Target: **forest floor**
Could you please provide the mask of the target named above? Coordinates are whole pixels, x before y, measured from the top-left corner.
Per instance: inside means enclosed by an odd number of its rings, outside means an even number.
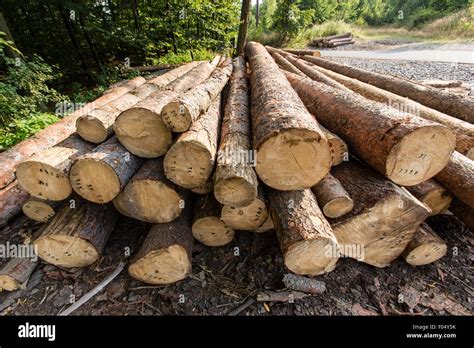
[[[432,264],[419,267],[410,266],[401,257],[389,266],[381,269],[350,259],[340,259],[335,270],[316,278],[326,283],[326,292],[320,295],[314,295],[289,303],[264,303],[253,301],[259,291],[284,289],[282,278],[286,271],[274,231],[258,234],[240,231],[233,242],[223,247],[215,248],[205,247],[196,241],[193,253],[193,271],[191,276],[184,280],[168,286],[150,286],[131,278],[125,270],[102,291],[72,314],[79,315],[226,315],[244,303],[248,305],[239,315],[473,315],[472,300],[474,293],[472,282],[472,267],[474,244],[474,234],[452,215],[441,215],[429,218],[428,223],[447,243],[448,251],[445,257]],[[126,261],[125,252],[130,247],[132,256],[138,249],[149,228],[149,225],[121,216],[99,263],[83,269],[63,269],[42,263],[33,274],[26,288],[10,293],[0,293],[0,313],[4,315],[56,315],[69,306],[71,295],[77,300],[107,277],[116,268],[120,261]],[[451,80],[460,79],[465,82],[474,82],[468,68],[461,64],[455,70],[447,63],[406,62],[405,66],[399,61],[362,60],[341,58],[333,59],[370,70],[390,73],[418,80],[434,78]],[[19,217],[0,231],[0,243],[19,243],[25,233],[30,234],[39,228],[37,224]],[[0,260],[0,265],[6,260]]]

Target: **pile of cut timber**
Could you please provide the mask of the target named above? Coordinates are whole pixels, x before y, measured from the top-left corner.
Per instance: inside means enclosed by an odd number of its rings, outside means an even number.
[[[332,48],[344,45],[353,44],[354,44],[354,41],[351,32],[346,33],[324,37],[315,39],[310,43],[311,46],[318,47]]]
[[[474,196],[473,134],[472,125],[466,119],[465,108],[473,106],[471,101],[450,98],[450,114],[436,102],[426,102],[442,95],[428,87],[416,87],[409,81],[386,77],[366,78],[363,72],[322,59],[310,52],[285,51],[250,42],[245,46],[245,56],[234,60],[217,57],[211,62],[191,62],[148,81],[134,79],[117,87],[91,104],[90,108],[75,113],[1,155],[5,163],[0,172],[0,222],[5,223],[21,210],[30,218],[44,224],[33,242],[42,261],[62,267],[84,267],[95,263],[106,251],[105,246],[120,214],[152,224],[141,247],[132,258],[128,270],[132,277],[151,284],[167,284],[187,278],[191,271],[193,242],[216,248],[230,243],[239,231],[262,232],[275,230],[286,267],[294,273],[313,276],[333,271],[340,257],[350,257],[377,267],[385,267],[400,256],[414,266],[435,262],[447,252],[446,244],[425,222],[428,216],[443,213],[449,209],[469,226],[473,226]],[[0,271],[0,287],[13,291],[24,283],[37,265],[33,262],[14,259]],[[399,105],[405,103],[410,108],[397,108],[391,101]],[[413,89],[415,101],[406,96]]]

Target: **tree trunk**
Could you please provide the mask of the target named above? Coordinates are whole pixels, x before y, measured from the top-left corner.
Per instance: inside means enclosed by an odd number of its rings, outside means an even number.
[[[49,221],[56,213],[62,202],[44,200],[39,198],[31,197],[22,205],[22,210],[25,215],[29,218],[35,221],[44,223]]]
[[[304,57],[304,59],[324,68],[332,70],[338,73],[361,81],[389,91],[396,94],[409,98],[426,106],[471,123],[474,123],[474,118],[471,111],[474,110],[474,102],[471,98],[466,98],[444,91],[414,83],[408,80],[393,76],[376,73],[365,70],[344,65],[335,62],[314,57]]]
[[[173,100],[163,107],[161,114],[162,119],[168,128],[173,132],[186,132],[196,120],[207,111],[214,99],[219,95],[229,79],[233,68],[231,59],[229,57],[221,66],[215,69],[208,79]]]
[[[251,41],[246,46],[246,55],[249,61],[251,69],[251,110],[253,133],[253,146],[257,152],[257,164],[256,171],[261,180],[269,186],[279,190],[299,190],[311,187],[322,179],[330,169],[331,163],[329,146],[315,119],[307,110],[274,61],[262,45]]]
[[[270,47],[269,46],[265,46],[267,50],[271,55],[272,57],[279,66],[281,68],[287,71],[294,73],[298,75],[304,76],[304,73],[299,69],[289,62],[283,55],[278,52],[282,52],[281,51]]]
[[[431,228],[428,224],[422,223],[415,234],[412,240],[408,245],[403,254],[405,261],[411,265],[416,266],[426,265],[434,262],[442,258],[447,253],[447,245]]]
[[[337,179],[329,173],[319,183],[312,188],[312,190],[316,197],[319,205],[323,211],[324,215],[330,218],[337,218],[346,214],[352,210],[354,205],[353,201],[338,179]]]
[[[88,200],[95,203],[107,203],[111,201],[119,194],[142,163],[143,160],[129,153],[118,141],[116,137],[112,137],[89,153],[81,156],[75,162],[70,171],[70,180],[72,187],[79,195]]]
[[[470,207],[474,209],[474,161],[469,159],[466,157],[455,151],[452,156],[448,164],[435,178],[455,196]]]
[[[6,40],[11,42],[13,47],[16,48],[13,37],[12,36],[10,32],[7,24],[2,13],[0,11],[0,31],[4,33],[5,33],[5,38]],[[7,46],[5,48],[7,55],[11,57],[12,58],[19,58],[20,56],[18,52],[11,48]]]
[[[320,57],[321,55],[321,54],[318,50],[304,49],[284,49],[283,51],[299,56],[309,55],[310,56]]]
[[[474,160],[474,125],[430,108],[409,99],[360,81],[359,80],[350,78],[318,66],[313,66],[318,70],[324,74],[355,92],[367,98],[387,105],[401,111],[405,111],[428,120],[440,123],[450,128],[456,135],[456,150]]]
[[[115,120],[114,130],[120,142],[132,153],[138,156],[148,158],[155,158],[164,155],[168,150],[172,142],[172,136],[170,131],[166,126],[161,117],[162,108],[172,100],[201,82],[208,78],[218,63],[215,59],[212,63],[204,62],[198,65],[180,77],[172,81],[166,88],[166,90],[153,93],[143,100],[131,108],[122,112]]]
[[[78,199],[73,207],[69,201],[49,223],[42,228],[40,237],[35,240],[34,244],[37,248],[38,256],[45,261],[58,266],[67,267],[83,267],[88,266],[96,262],[99,258],[104,248],[108,238],[114,227],[118,215],[114,208],[110,205],[97,205]]]
[[[115,208],[124,215],[143,221],[151,223],[166,223],[175,220],[181,213],[184,207],[184,203],[187,196],[187,192],[171,182],[165,176],[163,166],[163,158],[147,160],[130,180],[121,193],[113,201]]]
[[[258,181],[257,176],[253,168],[255,160],[250,142],[250,130],[248,86],[245,61],[243,57],[238,57],[234,62],[234,72],[231,79],[229,92],[225,108],[221,131],[220,142],[217,159],[217,165],[214,182],[214,194],[216,198],[221,204],[239,207],[245,206],[254,201],[257,196],[257,191]],[[249,158],[251,153],[252,159]]]
[[[450,205],[452,200],[452,196],[444,187],[434,180],[431,179],[415,186],[407,187],[407,190],[415,196],[419,200],[423,203],[427,205],[431,210],[431,215],[437,215],[443,212],[448,209]]]
[[[329,224],[323,215],[311,190],[293,191],[279,191],[269,188],[265,191],[269,202],[272,219],[275,225],[278,239],[284,258],[285,265],[292,273],[307,275],[317,275],[333,271],[339,256],[339,246]]]
[[[194,206],[194,214],[192,228],[192,233],[195,239],[196,239],[204,245],[216,247],[225,245],[231,242],[234,238],[235,231],[220,219],[221,207],[212,194],[202,195],[197,197]]]
[[[23,204],[27,201],[30,196],[28,192],[21,187],[19,183],[15,179],[15,181],[5,188],[0,191],[0,227],[6,224],[14,217],[21,212],[21,208]]]
[[[377,267],[386,267],[402,253],[412,238],[418,227],[429,216],[429,209],[405,190],[385,179],[376,173],[363,166],[360,162],[354,160],[333,168],[332,173],[342,184],[354,202],[354,207],[352,211],[342,217],[334,219],[329,219],[335,235],[341,247],[342,254]]]
[[[75,132],[75,123],[78,117],[84,115],[92,109],[104,105],[143,84],[146,80],[142,77],[137,77],[120,86],[113,89],[89,104],[67,116],[58,122],[44,129],[28,139],[21,142],[10,149],[0,154],[0,163],[2,164],[0,170],[0,189],[5,187],[14,180],[14,173],[17,165],[30,157],[34,154],[58,144],[63,141]]]
[[[471,208],[462,202],[456,199],[453,199],[453,200],[450,207],[450,211],[457,217],[472,231],[474,231],[474,209]]]
[[[223,205],[221,212],[221,219],[229,226],[235,230],[241,230],[254,231],[264,224],[269,215],[262,190],[260,186],[258,196],[255,200],[245,207],[237,207],[230,205]]]
[[[0,288],[9,291],[13,291],[25,286],[34,270],[38,264],[38,261],[34,261],[30,258],[16,257],[11,259],[6,263],[0,271]]]
[[[336,166],[349,159],[349,151],[346,143],[339,137],[322,126],[320,125],[322,131],[328,142],[330,149],[332,166]]]
[[[77,133],[86,140],[95,143],[100,143],[104,141],[113,134],[113,126],[118,115],[122,112],[129,109],[153,93],[165,87],[169,83],[175,79],[185,74],[198,64],[196,61],[177,68],[169,72],[150,80],[145,84],[109,103],[101,107],[94,109],[84,116],[79,117],[76,122]]]
[[[290,73],[286,73],[287,77],[305,104],[309,111],[313,113],[324,126],[344,139],[352,151],[377,170],[395,183],[406,186],[413,186],[429,179],[440,172],[447,164],[455,146],[455,136],[447,127],[406,113],[402,113],[376,102],[370,101],[354,93],[348,93]]]
[[[34,155],[27,160],[22,162],[17,166],[16,175],[18,181],[22,187],[34,197],[48,200],[59,201],[66,199],[72,192],[72,188],[69,179],[69,172],[72,165],[77,158],[89,152],[93,149],[93,145],[82,140],[77,134],[73,134],[67,139],[55,146],[40,152]]]
[[[238,55],[242,55],[244,51],[244,49],[247,39],[247,33],[249,21],[249,16],[251,4],[251,0],[243,0],[242,2],[240,22],[238,37],[236,54]]]
[[[154,284],[168,284],[176,282],[185,278],[191,273],[192,252],[193,238],[190,227],[191,223],[192,204],[187,202],[185,205],[190,207],[185,209],[180,217],[173,221],[165,224],[157,224],[152,226],[145,239],[140,249],[128,269],[130,275],[135,278],[147,283]]]
[[[207,112],[196,121],[187,132],[182,133],[167,153],[164,159],[164,170],[167,178],[176,184],[186,188],[193,188],[205,185],[212,173],[215,165],[221,117],[220,112],[220,95],[212,103]]]

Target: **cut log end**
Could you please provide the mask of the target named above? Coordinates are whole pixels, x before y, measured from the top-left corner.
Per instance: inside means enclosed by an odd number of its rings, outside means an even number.
[[[97,144],[104,142],[108,136],[108,132],[104,125],[101,121],[94,117],[86,116],[82,116],[77,119],[76,124],[76,132],[85,140]]]
[[[176,184],[186,188],[193,188],[205,185],[212,172],[214,165],[213,157],[209,150],[199,142],[192,140],[188,141],[180,141],[174,144],[165,156],[164,162],[165,174],[167,178]]]
[[[51,205],[46,202],[42,202],[38,200],[29,200],[22,206],[22,210],[25,215],[29,218],[35,221],[42,222],[46,222],[50,220],[55,214],[55,210]]]
[[[57,266],[68,267],[83,267],[88,266],[97,261],[99,257],[99,253],[91,243],[84,239],[75,236],[59,235],[52,235],[38,238],[34,243],[37,248],[39,257],[47,262]]]
[[[7,291],[14,291],[19,289],[22,285],[17,280],[12,277],[8,275],[0,275],[0,289],[3,289]]]
[[[332,163],[331,156],[328,144],[326,140],[321,138],[318,134],[312,131],[300,129],[292,129],[281,132],[265,141],[258,150],[257,157],[257,165],[256,170],[261,180],[271,187],[283,191],[300,190],[312,187],[322,179],[329,171]]]
[[[172,134],[166,126],[159,115],[153,113],[146,109],[136,107],[125,111],[118,117],[114,125],[115,132],[121,144],[134,155],[146,158],[154,158],[162,156],[166,153],[172,142]]]
[[[271,217],[271,214],[268,214],[268,216],[264,223],[252,232],[259,233],[261,233],[269,231],[274,229],[274,226],[273,221]]]
[[[210,246],[221,246],[225,245],[229,243],[233,240],[235,232],[232,228],[226,225],[223,221],[216,217],[212,216],[213,217],[205,217],[197,220],[193,223],[192,228],[192,233],[195,238],[200,242],[205,245]]]
[[[436,175],[447,165],[451,155],[454,150],[456,140],[454,135],[448,128],[441,126],[425,126],[414,131],[406,136],[397,144],[391,149],[387,158],[386,167],[387,177],[397,184],[405,186],[411,186],[416,185],[429,179]]]
[[[429,264],[438,260],[446,254],[447,250],[447,245],[443,242],[434,241],[429,243],[423,244],[416,247],[412,250],[405,256],[405,260],[410,264],[415,266],[419,266]]]
[[[217,200],[222,204],[237,207],[244,207],[252,203],[256,199],[257,195],[257,188],[249,181],[242,178],[233,178],[231,179],[223,180],[215,182],[214,190],[214,194]]]
[[[288,269],[296,274],[309,275],[319,275],[324,273],[331,272],[335,268],[339,255],[337,243],[335,241],[324,239],[312,239],[299,242],[291,246],[285,254],[285,264]]]
[[[187,106],[177,101],[173,101],[164,106],[161,113],[163,121],[166,125],[171,131],[181,133],[187,131],[190,127],[192,123],[192,117]]]
[[[145,256],[134,263],[129,268],[129,272],[131,276],[144,282],[152,284],[168,284],[176,282],[185,278],[191,272],[191,263],[186,250],[181,245],[172,245],[164,249],[150,252]]]
[[[114,170],[109,165],[104,162],[91,159],[81,159],[72,166],[70,173],[72,188],[80,195],[89,201],[96,203],[106,203],[112,201],[119,193],[121,189],[121,185],[120,180]]]
[[[63,171],[41,162],[33,161],[27,161],[19,164],[16,171],[17,178],[21,186],[33,196],[44,199],[59,201],[67,198],[72,193],[72,189],[67,176]]]
[[[349,197],[340,197],[332,200],[325,204],[322,208],[324,215],[330,218],[337,218],[342,216],[348,213],[353,209],[354,205],[353,200]]]
[[[239,208],[234,206],[223,206],[221,216],[222,220],[229,226],[236,230],[255,230],[261,226],[266,220],[268,216],[268,211],[265,203],[259,197],[250,204],[244,207]]]

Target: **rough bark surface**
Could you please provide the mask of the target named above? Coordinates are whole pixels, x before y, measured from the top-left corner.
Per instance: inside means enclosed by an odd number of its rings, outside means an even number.
[[[0,288],[9,291],[13,291],[18,289],[25,285],[29,279],[34,270],[38,264],[38,261],[34,261],[30,258],[21,258],[17,257],[11,259],[6,263],[0,271]]]
[[[343,140],[338,136],[320,125],[320,127],[324,134],[328,142],[330,148],[331,156],[332,166],[336,166],[349,159],[349,152],[348,147],[344,140]]]
[[[286,73],[287,77],[307,107],[327,129],[342,137],[347,143],[352,151],[381,173],[400,185],[411,186],[430,179],[445,167],[455,147],[455,136],[447,127],[406,113],[401,112],[382,104],[374,102],[352,93],[348,93],[290,73]]]
[[[312,190],[316,197],[319,205],[323,211],[324,215],[330,218],[335,218],[343,216],[352,210],[354,204],[351,198],[338,179],[337,179],[329,173],[319,183],[312,188]]]
[[[14,217],[21,212],[22,205],[27,201],[30,196],[28,192],[21,187],[17,180],[14,181],[6,187],[0,190],[0,227],[6,224]]]
[[[316,57],[320,57],[321,55],[320,51],[307,49],[309,50],[302,49],[298,50],[299,49],[284,49],[284,51],[294,55],[303,56],[307,55]]]

